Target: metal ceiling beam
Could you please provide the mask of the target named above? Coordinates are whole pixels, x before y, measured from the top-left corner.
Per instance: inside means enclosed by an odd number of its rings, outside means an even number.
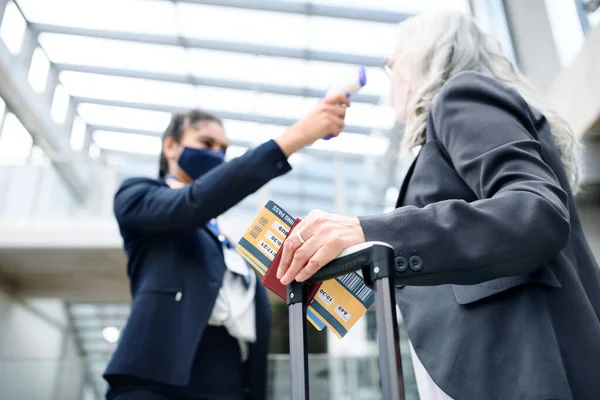
[[[113,31],[61,26],[48,24],[31,23],[32,29],[38,33],[50,33],[72,35],[149,44],[165,45],[198,49],[212,50],[278,57],[359,65],[367,67],[380,67],[383,61],[382,57],[365,56],[306,49],[299,49],[240,42],[233,42],[162,35],[137,33],[133,32]]]
[[[585,2],[582,0],[574,0],[576,9],[582,30],[585,36],[590,29],[590,25],[588,13],[594,12],[591,10],[592,4],[591,6],[591,1]],[[588,11],[588,6],[590,6],[590,10]]]
[[[65,182],[72,190],[75,200],[84,201],[87,190],[87,186],[84,176],[88,166],[84,158],[75,156],[70,146],[69,139],[71,132],[66,128],[67,124],[57,124],[51,117],[51,105],[44,101],[44,94],[36,93],[29,83],[28,76],[29,60],[25,60],[37,45],[34,35],[28,29],[23,42],[21,52],[17,55],[13,55],[9,52],[4,43],[0,41],[0,95],[6,103],[8,109],[15,114],[34,139],[35,144],[41,148],[54,161],[53,165],[62,176]]]
[[[303,15],[335,18],[395,24],[408,18],[413,14],[393,11],[362,8],[333,6],[316,4],[309,2],[298,2],[263,0],[178,0],[176,2],[203,5],[209,5],[250,10],[269,11]]]
[[[323,90],[314,89],[305,87],[282,85],[230,80],[226,79],[210,78],[177,74],[122,69],[63,63],[54,63],[54,67],[61,71],[69,71],[96,74],[127,78],[151,80],[173,83],[190,84],[196,85],[229,89],[244,90],[292,96],[321,98],[323,95]],[[352,101],[356,102],[372,104],[379,104],[380,96],[376,95],[362,94],[359,93],[352,96]]]
[[[119,100],[82,97],[71,97],[77,103],[84,103],[108,106],[112,106],[171,113],[182,112],[189,110],[189,107],[183,107],[171,105],[143,103],[137,102],[131,102]],[[253,114],[248,114],[219,110],[205,109],[206,111],[211,112],[223,119],[269,124],[272,125],[280,125],[285,127],[290,126],[297,122],[297,119],[281,117]],[[358,126],[346,126],[343,131],[361,134],[369,134],[373,128]]]

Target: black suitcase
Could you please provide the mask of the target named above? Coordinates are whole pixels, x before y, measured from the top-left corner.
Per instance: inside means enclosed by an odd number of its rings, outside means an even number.
[[[346,250],[337,258],[317,272],[311,279],[303,283],[294,282],[287,286],[287,301],[289,312],[289,328],[291,367],[291,400],[309,400],[308,357],[306,346],[306,285],[330,279],[356,271],[361,271],[367,285],[374,289],[375,295],[376,315],[382,400],[404,400],[404,385],[402,372],[394,286],[394,250],[389,244],[381,242],[368,242]]]

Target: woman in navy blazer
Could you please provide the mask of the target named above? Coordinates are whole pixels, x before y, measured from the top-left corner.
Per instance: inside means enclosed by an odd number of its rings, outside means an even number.
[[[297,234],[286,241],[278,275],[283,284],[304,280],[339,254],[342,249],[369,240],[388,242],[395,248],[396,298],[407,329],[420,396],[424,400],[600,399],[600,272],[584,236],[573,197],[578,185],[577,140],[563,121],[543,106],[526,80],[501,53],[499,46],[466,15],[442,13],[414,17],[400,24],[398,43],[389,69],[392,80],[392,101],[400,120],[406,124],[403,142],[405,150],[419,150],[403,182],[395,210],[387,214],[349,218],[313,211],[294,229]]]
[[[110,386],[107,398],[123,400],[144,399],[264,400],[266,396],[267,356],[270,322],[270,312],[266,293],[246,264],[233,256],[231,245],[219,229],[216,218],[272,179],[290,171],[287,156],[330,133],[338,135],[343,127],[346,106],[350,104],[344,95],[335,95],[319,102],[314,110],[280,136],[227,163],[223,162],[227,142],[221,121],[212,115],[196,110],[174,116],[163,140],[159,179],[137,178],[126,180],[115,195],[114,208],[128,258],[127,270],[133,299],[131,313],[113,357],[104,375]],[[239,313],[239,322],[228,317],[244,298],[244,290],[254,290],[254,306]],[[235,293],[243,293],[234,301],[227,301]],[[246,336],[235,333],[243,330]]]

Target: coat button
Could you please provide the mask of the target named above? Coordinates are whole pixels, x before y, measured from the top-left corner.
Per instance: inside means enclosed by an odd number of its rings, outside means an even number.
[[[400,256],[395,259],[395,268],[397,272],[403,272],[407,270],[408,266],[408,264],[406,258]]]
[[[284,167],[284,163],[282,161],[278,161],[275,166],[276,166],[277,169],[283,169]]]
[[[178,291],[175,296],[175,300],[178,302],[182,299],[182,295],[183,295],[181,291]]]
[[[409,267],[414,271],[418,271],[422,269],[423,264],[422,259],[418,256],[411,256],[409,260]]]

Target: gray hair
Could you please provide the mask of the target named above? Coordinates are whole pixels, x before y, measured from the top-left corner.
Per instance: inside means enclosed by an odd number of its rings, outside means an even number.
[[[407,122],[402,144],[404,151],[425,143],[425,131],[428,113],[444,83],[453,76],[464,71],[476,71],[493,77],[507,86],[516,90],[528,104],[544,115],[549,123],[552,135],[560,154],[563,165],[574,193],[578,191],[580,176],[578,160],[579,156],[580,144],[565,121],[552,111],[546,108],[536,91],[525,76],[521,73],[517,69],[503,53],[498,42],[479,28],[471,17],[465,14],[449,12],[440,12],[429,14],[421,14],[399,23],[397,44],[393,56],[393,60],[400,56],[402,63],[408,63],[412,96],[407,105]]]

